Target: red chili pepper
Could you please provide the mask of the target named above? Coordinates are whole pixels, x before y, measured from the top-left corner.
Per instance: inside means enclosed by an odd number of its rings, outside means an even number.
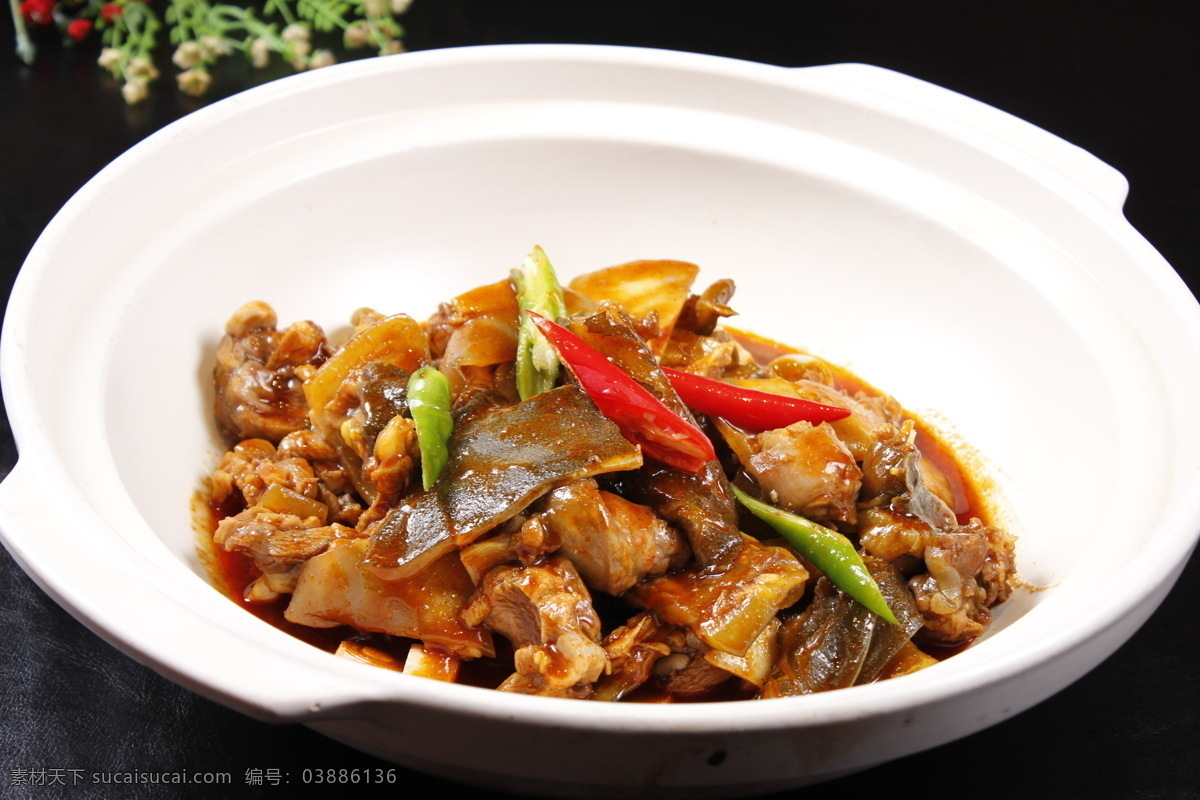
[[[664,367],[662,369],[685,404],[707,415],[719,417],[737,426],[754,430],[769,430],[788,426],[802,420],[814,423],[842,419],[852,414],[849,409],[742,387],[693,374]]]
[[[569,330],[536,313],[527,312],[538,328],[554,347],[560,359],[571,371],[582,388],[596,404],[599,410],[617,425],[625,437],[641,447],[647,455],[672,467],[694,474],[702,472],[708,462],[717,458],[712,444],[700,429],[671,410],[645,388],[603,355]]]

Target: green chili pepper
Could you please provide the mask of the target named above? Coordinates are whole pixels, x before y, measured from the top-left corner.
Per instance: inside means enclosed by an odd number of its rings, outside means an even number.
[[[410,376],[406,391],[408,407],[415,425],[421,457],[423,486],[426,491],[435,483],[448,458],[447,443],[453,430],[453,420],[450,413],[451,403],[451,390],[447,378],[434,367],[427,365],[420,368]]]
[[[566,314],[563,292],[550,261],[541,247],[535,246],[518,270],[513,270],[512,278],[517,290],[518,302],[521,309],[516,366],[517,389],[521,398],[525,399],[554,387],[559,371],[559,360],[554,349],[524,311],[530,311],[555,321]]]
[[[898,624],[880,589],[851,542],[842,534],[799,516],[774,507],[752,497],[732,486],[736,498],[757,517],[767,523],[823,572],[833,584],[867,608],[893,625]]]

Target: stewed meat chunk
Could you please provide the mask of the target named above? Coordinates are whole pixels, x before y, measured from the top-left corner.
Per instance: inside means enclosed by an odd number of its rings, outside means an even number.
[[[277,315],[267,303],[256,301],[242,305],[226,323],[225,334],[217,349],[217,361],[214,373],[216,392],[215,410],[217,422],[225,434],[238,439],[261,438],[276,443],[289,433],[307,427],[307,410],[298,369],[321,365],[328,353],[324,332],[312,322],[296,322],[283,331],[277,330]]]
[[[594,479],[588,478],[557,489],[548,495],[545,510],[535,518],[549,541],[541,545],[543,549],[557,549],[574,563],[590,587],[614,595],[622,594],[648,576],[660,575],[687,562],[690,551],[684,538],[647,507],[633,503],[613,493],[600,490]]]
[[[515,673],[498,688],[504,691],[562,697],[587,697],[597,679],[610,668],[604,648],[600,645],[601,625],[587,588],[570,561],[562,556],[553,556],[540,563],[526,567],[499,566],[486,575],[463,613],[463,620],[474,626],[481,625],[506,637],[514,646]]]

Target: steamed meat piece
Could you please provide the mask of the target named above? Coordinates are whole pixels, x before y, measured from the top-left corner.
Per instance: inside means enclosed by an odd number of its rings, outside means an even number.
[[[538,549],[559,551],[573,562],[590,588],[613,595],[621,594],[648,576],[665,574],[671,568],[682,566],[689,559],[690,551],[682,536],[648,508],[631,502],[615,494],[600,490],[594,479],[585,479],[554,490],[547,497],[544,511],[535,518],[544,538]]]
[[[419,450],[414,424],[409,415],[407,399],[408,371],[385,361],[376,361],[350,372],[332,401],[325,406],[328,414],[345,417],[339,428],[336,446],[332,448],[345,473],[357,475],[356,483],[364,488],[364,495],[371,500],[369,507],[359,520],[359,527],[364,529],[381,518],[412,490],[415,481]]]
[[[719,420],[717,427],[747,473],[760,485],[769,503],[806,517],[824,522],[837,522],[852,525],[856,522],[856,505],[862,474],[853,456],[828,425],[814,425],[803,420],[787,427],[750,434]]]
[[[225,334],[217,348],[214,381],[216,390],[215,416],[223,434],[234,439],[261,438],[276,443],[290,432],[307,427],[307,406],[297,368],[319,366],[328,353],[323,331],[312,322],[296,322],[283,331],[277,331],[277,313],[267,304],[255,300],[240,307],[226,323]]]
[[[490,632],[463,623],[462,612],[475,587],[454,552],[431,563],[424,571],[399,581],[381,581],[361,567],[368,543],[367,539],[348,539],[333,543],[325,552],[310,559],[301,566],[291,600],[285,612],[286,619],[297,624],[319,628],[349,625],[359,630],[422,640],[428,646],[435,646],[466,659],[495,655]]]
[[[593,606],[587,589],[571,562],[562,556],[553,556],[537,564],[525,567],[499,566],[486,575],[463,613],[463,620],[474,626],[483,626],[506,637],[513,643],[516,672],[499,687],[503,691],[562,697],[586,697],[597,679],[607,671],[609,662],[600,641],[601,635],[600,619]]]
[[[382,578],[394,579],[413,573],[434,558],[471,542],[510,519],[553,488],[592,475],[635,468],[641,464],[641,454],[576,386],[566,386],[536,395],[512,406],[493,407],[460,421],[449,441],[449,458],[435,487],[418,495],[412,505],[395,508],[372,531],[372,545],[367,564]]]
[[[625,597],[641,607],[654,612],[661,621],[690,630],[709,647],[734,656],[742,657],[779,611],[795,603],[801,596],[808,573],[792,553],[780,547],[767,546],[743,534],[743,544],[733,555],[706,568],[694,568],[646,581],[630,590]]]
[[[214,542],[227,551],[247,553],[262,572],[262,579],[247,590],[249,600],[271,600],[276,594],[293,592],[300,565],[309,559],[326,551],[334,540],[357,537],[355,530],[337,524],[325,525],[321,517],[282,512],[255,505],[238,514],[221,520],[214,534]]]
[[[254,439],[241,442],[225,454],[212,475],[210,499],[217,504],[224,504],[236,492],[247,506],[257,505],[270,487],[279,486],[323,504],[329,510],[322,513],[327,521],[353,526],[362,510],[336,461],[329,460],[331,453],[310,431],[297,431],[285,436],[277,448],[266,440]]]
[[[974,519],[966,526],[948,526],[930,535],[924,543],[924,561],[928,571],[908,581],[924,620],[922,637],[945,644],[955,644],[971,640],[982,634],[990,622],[990,607],[1010,597],[1012,577],[1015,571],[1013,538],[1003,531]]]

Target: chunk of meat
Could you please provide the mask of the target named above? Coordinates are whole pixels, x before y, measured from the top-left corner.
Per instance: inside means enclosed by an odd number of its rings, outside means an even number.
[[[866,552],[892,562],[905,555],[923,559],[926,541],[942,527],[956,523],[956,517],[948,505],[936,494],[929,489],[923,478],[924,461],[915,443],[915,433],[911,420],[901,427],[885,426],[869,449],[863,462],[863,486],[860,496],[860,541]]]
[[[475,588],[454,551],[432,562],[427,568],[404,580],[381,581],[361,566],[369,542],[365,538],[336,541],[323,553],[307,560],[300,568],[292,598],[285,612],[285,618],[294,623],[321,629],[349,624],[361,631],[383,633],[422,640],[428,646],[437,646],[466,659],[495,655],[490,631],[465,624],[461,614]]]
[[[510,519],[553,488],[592,475],[635,468],[641,465],[641,454],[576,386],[566,386],[536,395],[512,406],[492,407],[475,414],[457,426],[449,442],[449,456],[440,479],[431,491],[420,494],[412,505],[395,508],[372,530],[372,547],[366,563],[381,577],[391,580],[411,573],[453,548],[466,545]]]
[[[697,563],[703,567],[731,558],[743,545],[745,540],[738,528],[737,513],[729,483],[717,462],[710,462],[700,475],[692,475],[655,462],[648,464],[628,481],[631,498],[646,505],[670,524],[684,533]]]
[[[588,478],[556,489],[547,496],[544,511],[537,515],[543,541],[525,543],[526,547],[547,552],[558,550],[573,562],[590,588],[614,595],[621,594],[648,576],[660,575],[685,564],[690,557],[690,550],[684,538],[647,507],[633,503],[615,494],[599,489],[594,479]]]
[[[395,414],[381,410],[367,415],[361,410],[364,403],[372,398],[372,388],[380,383],[391,384],[385,389],[380,389],[381,407],[393,408],[397,402],[396,393],[403,391],[408,375],[428,361],[428,341],[420,324],[406,315],[393,315],[382,319],[360,330],[338,348],[304,383],[303,388],[309,408],[309,420],[314,431],[337,455],[337,459],[360,496],[370,504],[377,496],[375,485],[362,473],[362,462],[369,454],[373,445],[373,437]]]
[[[661,365],[712,378],[722,378],[727,375],[759,372],[751,353],[725,331],[719,330],[710,335],[700,335],[686,331],[676,330],[661,358]]]
[[[688,630],[660,622],[652,613],[642,612],[609,634],[603,643],[613,669],[599,680],[591,699],[615,702],[648,683],[674,695],[696,695],[711,691],[735,676],[755,685],[763,685],[776,661],[778,649],[776,641],[779,624],[778,619],[772,619],[742,658],[711,649]]]
[[[924,482],[922,456],[915,443],[915,424],[910,419],[900,427],[888,426],[881,430],[863,461],[862,493],[859,501],[864,508],[886,507],[919,518],[935,528],[957,522],[952,509]]]
[[[417,465],[420,459],[420,449],[414,420],[396,414],[375,438],[370,453],[362,464],[363,475],[375,487],[375,499],[360,520],[364,527],[382,518],[416,487],[418,480]]]
[[[463,620],[474,626],[481,625],[510,639],[514,648],[515,673],[498,688],[505,691],[561,697],[586,697],[597,679],[609,669],[609,663],[604,648],[599,644],[601,636],[600,621],[586,587],[571,562],[563,556],[551,556],[541,563],[525,567],[499,566],[487,574],[463,612]]]
[[[661,621],[688,629],[709,647],[739,657],[743,656],[778,612],[796,602],[801,596],[808,573],[792,553],[782,548],[765,545],[749,537],[744,537],[743,545],[727,559],[705,568],[694,568],[647,581],[633,588],[626,597],[641,607],[653,611]]]
[[[324,332],[312,322],[296,322],[283,331],[277,331],[277,313],[266,303],[254,301],[241,306],[226,323],[225,334],[217,347],[214,381],[216,390],[215,415],[223,435],[235,439],[260,438],[276,443],[290,432],[307,427],[307,408],[301,380],[296,373],[297,368],[319,366],[328,355]]]
[[[881,433],[902,423],[903,417],[899,405],[889,397],[862,394],[851,394],[825,382],[826,377],[820,369],[829,367],[823,362],[812,368],[818,372],[814,377],[783,378],[783,375],[794,375],[808,369],[806,361],[798,364],[776,360],[777,369],[766,377],[732,378],[730,382],[743,387],[850,409],[851,414],[844,418],[823,423],[831,428],[856,461],[863,461]],[[793,354],[793,361],[799,357]]]
[[[330,510],[330,521],[357,527],[363,511],[363,507],[357,494],[355,487],[344,466],[338,461],[337,452],[311,429],[289,433],[279,444],[276,452],[279,459],[301,459],[307,462],[318,481],[317,499],[326,504]]]
[[[674,695],[699,695],[713,690],[730,679],[731,673],[713,664],[706,657],[713,651],[690,631],[680,628],[665,627],[660,629],[659,637],[670,647],[670,652],[654,664],[653,671],[656,681],[661,688]]]
[[[611,632],[602,642],[610,664],[610,672],[598,680],[590,699],[613,702],[621,699],[651,680],[655,663],[672,652],[670,645],[663,641],[659,633],[661,627],[652,613],[642,612]]]
[[[922,477],[924,463],[915,443],[911,421],[901,427],[885,430],[870,450],[863,466],[864,476],[859,531],[861,544],[867,552],[891,562],[906,556],[923,560],[925,570],[908,582],[926,623],[921,637],[946,644],[962,643],[981,635],[990,621],[990,607],[1008,598],[1012,590],[1012,579],[1015,574],[1014,541],[1009,534],[972,518],[967,525],[959,525],[952,511]]]
[[[722,420],[717,420],[716,426],[745,470],[760,486],[771,503],[803,516],[823,522],[839,522],[853,526],[857,517],[856,507],[862,474],[853,456],[828,425],[815,425],[802,421],[789,426],[752,435]]]
[[[706,337],[712,335],[720,319],[736,314],[728,304],[736,291],[735,283],[729,279],[719,279],[698,295],[689,295],[681,311],[676,328]]]
[[[946,526],[925,538],[923,558],[928,571],[908,581],[924,620],[922,637],[945,644],[958,644],[982,635],[990,621],[990,608],[1011,596],[1011,580],[1015,570],[1013,538],[1003,531],[973,518],[967,526]]]
[[[299,566],[309,559],[326,551],[333,541],[359,536],[354,530],[338,524],[325,525],[322,518],[317,516],[302,516],[256,505],[220,521],[214,534],[215,544],[230,552],[242,552],[250,555],[263,574],[262,584],[251,589],[254,599],[273,599],[276,594],[292,592],[297,579]]]
[[[649,506],[669,523],[679,528],[687,538],[696,560],[703,567],[732,555],[742,544],[742,534],[738,531],[735,502],[724,474],[716,461],[709,462],[700,474],[685,473],[651,460],[628,483],[632,500]],[[624,371],[673,411],[689,422],[696,423],[691,412],[681,400],[643,340],[619,308],[603,304],[595,315],[572,325],[573,331]]]
[[[211,477],[211,501],[218,505],[224,503],[236,490],[248,506],[256,505],[270,486],[281,485],[306,497],[315,498],[319,492],[319,482],[311,466],[305,459],[285,453],[281,455],[272,443],[263,439],[250,439],[241,442],[225,453]]]

